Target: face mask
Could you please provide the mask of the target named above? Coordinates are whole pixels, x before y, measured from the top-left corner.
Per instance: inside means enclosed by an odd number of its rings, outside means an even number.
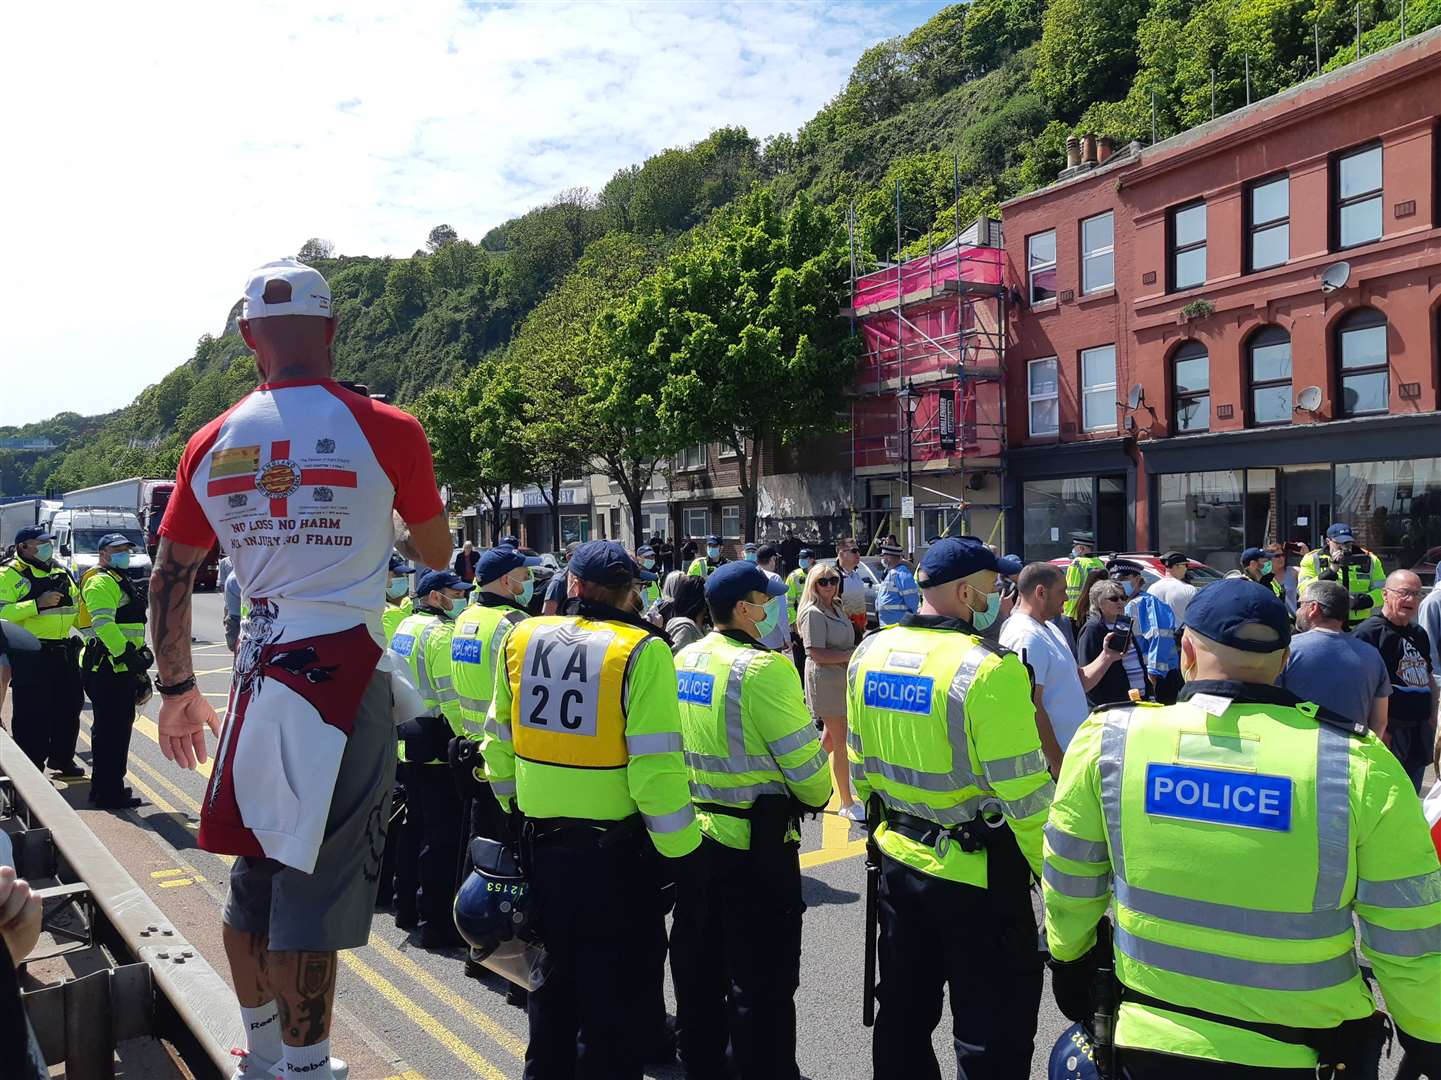
[[[707,547],[707,556],[712,559],[718,559],[720,556],[720,547]]]
[[[757,562],[758,554],[755,552],[746,552],[744,555],[744,560],[753,563]]]
[[[984,630],[994,622],[1001,613],[1001,593],[986,593],[986,610],[974,612],[971,617],[971,625],[978,630]]]
[[[641,560],[643,567],[648,570],[653,569],[656,561],[654,558],[648,557]]]
[[[1273,571],[1273,563],[1268,560],[1263,562],[1261,567],[1263,575],[1266,574],[1271,574]]]
[[[801,570],[810,570],[812,563],[812,559],[799,559],[799,566]]]
[[[528,576],[524,582],[520,592],[514,598],[517,605],[521,607],[526,607],[530,602],[533,596],[534,590],[534,579]]]
[[[47,562],[52,558],[54,551],[54,547],[53,543],[47,542],[39,545],[36,552],[36,559],[42,562]]]
[[[127,552],[122,552],[113,554],[110,559],[110,566],[115,569],[129,569],[131,558],[131,553]]]
[[[406,578],[402,577],[391,578],[387,585],[387,595],[393,599],[400,599],[406,596],[409,590],[409,584]]]
[[[1120,582],[1122,588],[1125,595],[1129,597],[1135,593],[1135,584],[1133,580],[1125,579]]]
[[[1072,558],[1080,558],[1083,554],[1082,550],[1078,547],[1073,547],[1071,554]]]
[[[448,598],[448,608],[450,616],[455,617],[462,613],[468,605],[468,597],[463,596],[454,598]]]
[[[777,626],[781,615],[781,597],[770,597],[764,606],[765,616],[755,624],[755,634],[758,639],[763,639],[771,633]]]

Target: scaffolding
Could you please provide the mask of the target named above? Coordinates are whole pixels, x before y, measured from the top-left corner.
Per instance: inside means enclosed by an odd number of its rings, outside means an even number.
[[[1000,474],[1005,446],[1004,378],[1008,295],[999,223],[983,217],[949,243],[910,260],[901,260],[900,193],[896,187],[897,260],[871,272],[858,273],[852,213],[851,307],[846,311],[864,346],[851,400],[852,489],[868,491],[857,501],[869,535],[899,531],[898,506],[869,494],[872,486],[900,481],[919,507],[942,508],[943,533],[965,532],[969,523],[943,511],[958,505],[958,498],[934,489],[943,476],[960,476],[978,486],[985,483],[982,473]]]

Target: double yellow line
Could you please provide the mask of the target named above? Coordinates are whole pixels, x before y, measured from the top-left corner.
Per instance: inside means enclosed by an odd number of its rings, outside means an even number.
[[[491,1080],[506,1080],[506,1074],[432,1014],[416,1004],[412,997],[351,951],[339,952],[341,962],[380,996],[466,1066],[472,1074]],[[526,1043],[372,932],[367,946],[421,987],[486,1034],[517,1061],[524,1060]],[[162,812],[180,816],[176,802],[198,815],[201,805],[190,795],[139,758],[131,756],[129,778],[134,787]],[[158,743],[158,729],[151,719],[138,715],[134,728]],[[135,774],[137,769],[173,797],[174,802],[164,797]],[[200,873],[177,851],[174,858],[198,878]],[[422,1075],[412,1070],[389,1080],[418,1080]],[[196,770],[208,779],[212,768],[208,761]],[[81,733],[81,739],[90,746],[88,728]],[[228,865],[234,861],[232,856],[216,855]]]

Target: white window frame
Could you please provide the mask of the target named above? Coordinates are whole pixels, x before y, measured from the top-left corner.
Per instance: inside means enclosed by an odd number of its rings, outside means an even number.
[[[1082,294],[1086,295],[1114,289],[1115,285],[1114,232],[1114,211],[1107,211],[1082,220],[1080,224]],[[1103,218],[1109,219],[1111,226],[1111,239],[1109,243],[1089,250],[1086,246],[1086,226]],[[1111,268],[1109,279],[1103,283],[1090,284],[1088,280],[1088,266],[1091,260],[1109,255]]]
[[[1026,363],[1028,416],[1028,429],[1031,436],[1043,436],[1058,435],[1060,428],[1059,403],[1059,374],[1058,357],[1041,357]],[[1031,407],[1035,402],[1056,400],[1057,404],[1055,428],[1048,430],[1037,430],[1034,426],[1034,412]],[[1051,364],[1056,375],[1053,381],[1056,390],[1050,393],[1037,394],[1033,392],[1032,369],[1039,364]]]
[[[706,444],[702,443],[684,448],[677,456],[677,471],[699,471],[705,469],[707,457]],[[691,459],[698,455],[699,459],[698,463]]]
[[[695,537],[704,538],[710,535],[709,509],[705,507],[686,507],[683,511],[684,535],[688,537]],[[701,525],[700,529],[694,528],[697,514]]]
[[[727,505],[721,507],[720,520],[720,529],[719,534],[723,539],[740,538],[742,527],[742,508],[738,505]],[[734,529],[727,523],[734,519]]]
[[[1055,302],[1059,293],[1059,287],[1053,290],[1052,296],[1037,300],[1035,293],[1035,278],[1038,273],[1048,271],[1057,271],[1058,267],[1057,257],[1059,253],[1057,243],[1056,229],[1044,230],[1026,237],[1028,304],[1032,305]],[[1054,253],[1048,262],[1037,263],[1033,261],[1032,246],[1035,241],[1047,235],[1051,236],[1051,245]]]
[[[1113,343],[1081,350],[1079,359],[1080,363],[1080,396],[1082,408],[1082,430],[1086,432],[1113,430],[1117,427],[1116,386],[1116,349]],[[1111,377],[1109,382],[1097,382],[1093,384],[1087,382],[1086,363],[1088,356],[1109,352],[1111,361]],[[1108,391],[1108,421],[1093,423],[1089,413],[1089,396],[1103,391]]]

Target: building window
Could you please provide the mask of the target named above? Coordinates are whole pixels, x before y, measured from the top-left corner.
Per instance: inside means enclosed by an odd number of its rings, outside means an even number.
[[[1204,432],[1209,430],[1210,410],[1209,371],[1209,358],[1205,346],[1197,342],[1187,342],[1178,348],[1173,359],[1174,397],[1175,406],[1174,429],[1176,433]]]
[[[1059,407],[1057,359],[1053,357],[1029,362],[1027,366],[1030,434],[1034,436],[1055,435],[1059,433]]]
[[[1169,260],[1170,291],[1181,291],[1203,284],[1206,279],[1207,220],[1205,202],[1199,202],[1172,210],[1169,222]]]
[[[1114,243],[1113,212],[1108,212],[1081,221],[1082,272],[1082,293],[1091,293],[1114,287]]]
[[[684,528],[686,536],[703,538],[709,535],[710,530],[708,509],[701,507],[689,507],[684,510]]]
[[[1100,551],[1127,551],[1127,502],[1125,477],[1101,475],[1025,481],[1022,490],[1023,534],[1022,541],[1024,558],[1028,561],[1046,560],[1066,555],[1072,547],[1070,537],[1076,531],[1093,532]]]
[[[1289,180],[1287,175],[1257,182],[1248,191],[1246,207],[1248,232],[1247,253],[1249,271],[1256,271],[1285,264],[1289,257]]]
[[[1114,429],[1116,425],[1116,358],[1114,345],[1107,345],[1081,351],[1081,369],[1083,429],[1087,431]]]
[[[739,538],[741,534],[741,507],[737,505],[721,507],[721,528],[720,535],[724,538]]]
[[[1334,212],[1333,224],[1334,246],[1342,249],[1374,241],[1381,237],[1383,206],[1382,183],[1382,149],[1380,145],[1373,145],[1336,157],[1333,170]]]
[[[561,514],[560,519],[560,546],[564,546],[574,542],[586,542],[591,538],[590,519],[588,514]]]
[[[1056,236],[1055,229],[1029,236],[1027,243],[1029,298],[1032,305],[1056,298]]]
[[[1244,473],[1240,470],[1165,474],[1156,476],[1158,535],[1156,546],[1163,550],[1175,548],[1212,567],[1234,568],[1243,549]]]
[[[1291,340],[1288,333],[1280,327],[1267,326],[1252,336],[1247,350],[1250,385],[1250,421],[1253,426],[1289,423],[1293,418]]]
[[[705,444],[699,444],[682,450],[677,459],[677,467],[682,470],[693,470],[706,468],[706,449]]]
[[[1340,415],[1346,417],[1388,412],[1389,408],[1389,386],[1387,324],[1385,317],[1375,309],[1361,308],[1342,318],[1337,332],[1336,349],[1340,395]]]

